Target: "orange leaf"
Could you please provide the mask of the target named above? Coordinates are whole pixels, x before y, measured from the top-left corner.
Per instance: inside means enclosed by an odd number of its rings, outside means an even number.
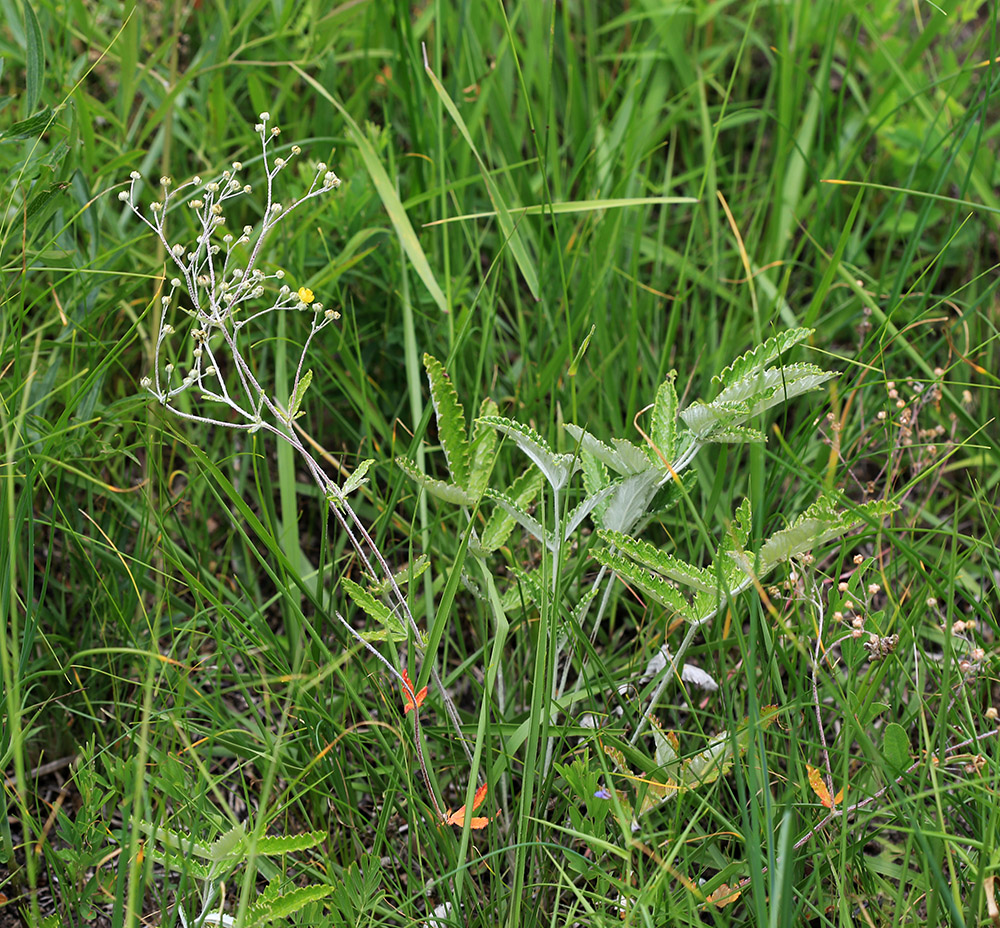
[[[460,827],[464,827],[466,820],[466,806],[464,805],[453,813],[449,808],[447,814],[446,823]],[[472,805],[472,811],[477,810],[484,800],[488,789],[488,784],[484,784],[476,790]],[[481,829],[486,827],[495,815],[490,817],[472,817],[469,823],[471,829]]]
[[[833,808],[834,801],[831,797],[827,786],[823,780],[821,771],[807,763],[806,764],[809,782],[812,789],[823,805],[827,808]],[[837,794],[839,799],[841,794]]]
[[[720,909],[735,902],[741,896],[741,890],[735,887],[731,887],[723,883],[713,892],[706,899],[707,902],[714,905]]]
[[[404,705],[404,714],[422,705],[426,697],[429,688],[425,685],[419,692],[415,692],[407,669],[403,669],[402,676],[404,683],[403,689]]]

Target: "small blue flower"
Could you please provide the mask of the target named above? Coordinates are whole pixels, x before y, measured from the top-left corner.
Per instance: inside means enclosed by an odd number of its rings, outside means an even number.
[[[594,793],[594,797],[599,799],[606,800],[611,799],[611,792],[606,788],[602,787]]]

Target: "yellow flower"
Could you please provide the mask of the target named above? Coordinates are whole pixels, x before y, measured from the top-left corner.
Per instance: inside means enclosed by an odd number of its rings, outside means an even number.
[[[297,292],[299,299],[306,304],[312,303],[315,297],[313,291],[305,287],[301,287]]]

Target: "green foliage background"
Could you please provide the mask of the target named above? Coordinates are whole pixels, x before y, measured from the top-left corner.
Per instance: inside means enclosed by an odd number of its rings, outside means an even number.
[[[210,2],[140,5],[4,0],[0,45],[0,432],[0,585],[4,786],[0,822],[0,893],[31,923],[138,925],[141,914],[174,926],[204,898],[196,869],[165,865],[140,819],[209,845],[246,817],[246,843],[225,846],[226,912],[245,920],[258,888],[274,880],[334,887],[288,916],[296,924],[425,924],[437,906],[441,924],[976,924],[986,916],[999,859],[996,749],[986,708],[995,704],[1000,460],[997,406],[998,61],[996,4],[852,2],[423,3]],[[697,460],[693,519],[682,510],[652,525],[646,538],[704,563],[742,495],[753,499],[757,540],[780,528],[827,487],[902,505],[883,530],[816,554],[827,617],[877,582],[864,632],[900,638],[888,660],[866,664],[861,642],[848,638],[810,683],[818,628],[807,596],[762,591],[704,630],[688,656],[721,684],[717,694],[671,691],[659,718],[691,755],[768,704],[780,707],[779,724],[752,727],[734,770],[631,824],[593,795],[616,771],[583,713],[608,716],[607,743],[624,750],[643,703],[621,695],[673,631],[664,614],[617,585],[612,617],[585,656],[593,670],[586,700],[554,722],[557,768],[527,768],[521,747],[547,730],[532,698],[539,616],[513,612],[503,661],[507,696],[477,728],[493,618],[471,594],[457,595],[435,658],[488,768],[506,771],[490,802],[501,818],[472,837],[432,822],[397,687],[330,616],[347,601],[338,578],[358,575],[350,552],[288,448],[167,417],[140,389],[155,337],[164,254],[116,198],[131,170],[181,179],[259,156],[252,124],[266,110],[308,159],[329,161],[345,184],[281,231],[268,258],[344,316],[310,355],[314,376],[301,422],[336,474],[377,459],[359,510],[394,567],[427,553],[433,567],[408,590],[415,615],[430,627],[467,527],[454,509],[423,498],[392,461],[399,454],[444,477],[420,355],[442,360],[471,421],[485,396],[566,453],[575,451],[562,422],[640,443],[632,421],[672,369],[682,404],[711,393],[710,376],[765,338],[797,325],[816,329],[806,358],[842,374],[828,392],[803,397],[765,421],[767,447],[717,447]],[[431,695],[424,725],[438,783],[453,807],[463,804],[471,772]],[[825,743],[835,786],[850,784],[845,802],[878,799],[810,835],[824,812],[805,769],[821,766]],[[304,330],[291,321],[264,334],[254,356],[282,391]],[[256,851],[259,839],[326,831],[287,860]],[[529,565],[539,552],[514,535],[494,566]],[[504,447],[493,473],[507,487],[526,462]],[[658,776],[653,752],[633,750],[624,759],[647,780]],[[740,900],[722,908],[705,902],[705,893],[743,881]],[[595,565],[580,557],[566,587]],[[248,199],[233,224],[257,219]],[[846,632],[825,630],[821,654]]]

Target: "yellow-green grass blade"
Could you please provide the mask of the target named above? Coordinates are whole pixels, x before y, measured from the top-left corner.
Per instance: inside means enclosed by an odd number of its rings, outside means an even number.
[[[557,202],[510,208],[506,211],[511,216],[552,214],[559,215],[647,205],[690,204],[699,202],[697,198],[680,196],[656,196],[654,197],[618,198]],[[426,223],[426,227],[461,221],[491,217],[497,215],[493,210],[459,215]]]

